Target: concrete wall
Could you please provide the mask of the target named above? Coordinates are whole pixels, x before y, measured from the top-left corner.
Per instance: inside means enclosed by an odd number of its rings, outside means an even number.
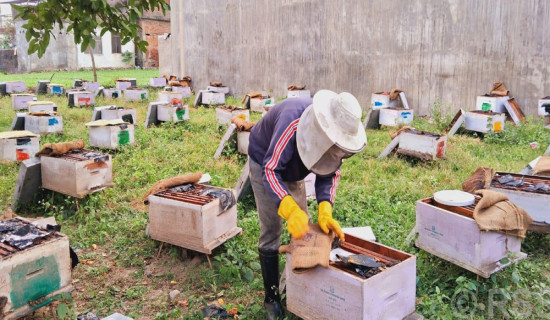
[[[172,46],[171,39],[172,39],[170,34],[163,35],[159,35],[157,38],[159,59],[159,76],[167,75],[168,76],[172,74]]]
[[[495,81],[503,81],[528,114],[534,114],[537,99],[550,93],[550,1],[540,0],[399,0],[393,1],[331,0],[197,0],[193,1],[172,1],[172,48],[176,54],[172,60],[172,68],[181,75],[188,74],[193,77],[195,87],[205,87],[208,81],[219,80],[230,86],[236,94],[260,90],[270,91],[279,96],[283,96],[287,85],[295,83],[308,85],[312,90],[326,88],[338,91],[348,91],[356,95],[364,106],[369,105],[371,92],[387,90],[397,87],[406,91],[409,103],[418,113],[427,114],[436,99],[446,104],[467,109],[474,108],[476,95],[488,92]]]

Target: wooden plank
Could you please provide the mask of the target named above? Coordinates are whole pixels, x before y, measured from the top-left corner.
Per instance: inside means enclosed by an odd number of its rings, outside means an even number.
[[[379,119],[380,111],[381,110],[376,110],[370,109],[367,114],[363,123],[363,127],[366,129],[380,129]]]
[[[19,130],[25,130],[25,120],[26,114],[24,113],[16,113],[15,117],[14,118],[10,127],[10,131]]]
[[[549,146],[543,155],[546,156],[550,156],[550,144]]]
[[[199,90],[199,91],[196,96],[194,103],[194,107],[200,106],[201,105],[202,97],[203,90]]]
[[[250,171],[249,164],[250,160],[249,158],[244,166],[240,176],[235,187],[237,201],[238,201],[243,197],[252,191],[250,177],[249,178]]]
[[[145,122],[145,127],[146,129],[150,127],[152,125],[157,125],[161,122],[158,120],[157,111],[157,106],[159,106],[155,103],[150,103],[148,109]]]
[[[461,126],[465,120],[465,113],[463,109],[460,109],[449,124],[444,130],[444,131],[449,137],[454,135],[458,130]]]
[[[405,92],[400,92],[399,95],[403,108],[408,109],[410,109],[406,96],[405,97]]]
[[[379,160],[386,157],[398,146],[400,138],[399,136],[396,136],[388,145],[382,152],[377,159],[378,160]]]
[[[510,100],[504,102],[504,105],[509,114],[516,125],[518,125],[521,123],[526,121],[525,115],[524,114],[521,108],[515,99],[515,98],[508,99]]]
[[[236,130],[236,125],[232,123],[231,123],[228,128],[222,139],[218,148],[216,152],[215,151],[214,159],[218,159],[221,155],[226,143],[231,139]]]

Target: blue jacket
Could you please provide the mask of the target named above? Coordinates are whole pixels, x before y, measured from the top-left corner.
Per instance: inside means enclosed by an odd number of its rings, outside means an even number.
[[[297,149],[296,132],[300,117],[307,107],[312,104],[312,99],[293,98],[287,99],[271,108],[270,110],[251,130],[248,153],[251,159],[262,166],[264,185],[273,198],[278,204],[289,192],[283,181],[293,182],[302,180],[310,173],[301,160]],[[339,168],[334,174],[327,176],[316,176],[315,186],[317,202],[328,201],[333,205],[340,174]]]

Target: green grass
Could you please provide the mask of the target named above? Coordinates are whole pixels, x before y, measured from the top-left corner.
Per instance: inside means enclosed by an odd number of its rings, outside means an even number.
[[[118,312],[140,319],[160,319],[201,318],[197,312],[205,304],[222,297],[228,306],[236,306],[242,311],[242,319],[263,319],[262,304],[263,288],[257,260],[256,245],[259,233],[258,219],[252,196],[238,204],[239,225],[244,230],[242,235],[232,239],[216,250],[212,256],[212,270],[203,257],[195,266],[188,260],[181,261],[177,247],[166,245],[159,252],[159,244],[146,237],[147,207],[141,204],[142,194],[157,180],[175,175],[198,171],[210,173],[215,186],[234,187],[246,158],[229,150],[217,161],[212,157],[225,130],[217,125],[213,108],[191,109],[191,121],[176,125],[168,124],[146,130],[142,127],[148,103],[128,103],[118,100],[117,105],[137,108],[139,124],[135,130],[137,146],[124,148],[112,154],[115,187],[80,200],[47,191],[43,192],[41,199],[21,214],[28,217],[55,216],[83,260],[92,261],[78,266],[73,274],[76,290],[73,294],[77,313],[92,311],[101,316]],[[474,292],[477,310],[470,319],[489,319],[489,292],[493,289],[503,289],[504,309],[513,318],[521,318],[522,305],[514,294],[524,289],[522,297],[539,312],[550,312],[547,300],[550,264],[550,237],[529,233],[523,247],[529,258],[496,274],[489,279],[478,279],[474,274],[417,249],[405,240],[415,223],[415,201],[429,196],[441,189],[460,188],[462,182],[480,165],[503,171],[518,172],[530,161],[542,153],[550,141],[549,133],[538,129],[538,122],[517,128],[507,122],[506,133],[499,137],[489,136],[484,140],[470,135],[457,135],[449,139],[447,159],[431,163],[425,163],[392,155],[378,162],[376,158],[390,140],[387,130],[368,130],[368,145],[365,151],[344,162],[335,208],[335,216],[343,226],[371,226],[380,243],[417,255],[417,311],[429,319],[456,319],[451,307],[454,294],[465,288]],[[41,143],[64,141],[79,138],[87,141],[88,133],[84,123],[91,119],[92,108],[68,108],[64,97],[41,97],[57,103],[64,118],[64,135],[42,136]],[[9,207],[18,170],[17,164],[0,164],[0,211]],[[115,70],[99,72],[100,79],[113,79],[120,76],[136,77],[141,85],[156,71]],[[0,99],[0,131],[8,130],[14,114],[9,96]],[[182,305],[176,306],[167,303],[168,292],[174,289],[182,291]],[[43,75],[12,75],[10,79],[24,79],[33,86]],[[415,121],[417,128],[436,130],[439,121]],[[91,76],[77,73],[60,72],[55,76],[70,82],[75,78]],[[493,317],[504,318],[504,312],[497,308]],[[530,141],[539,141],[539,149],[531,149]],[[310,212],[316,212],[316,203],[310,202]],[[156,100],[156,92],[150,91],[150,100]],[[230,103],[238,103],[239,99],[231,98]],[[91,249],[92,244],[98,244],[98,250]],[[108,104],[99,98],[98,105]],[[283,241],[289,241],[286,232]]]
[[[0,74],[0,82],[8,81],[25,80],[27,87],[35,87],[40,80],[51,80],[51,83],[61,84],[68,88],[72,87],[74,79],[84,79],[89,81],[93,81],[93,72],[90,70],[82,70],[80,71],[73,71],[69,72],[65,71],[40,72],[28,73],[23,76],[20,74]],[[149,78],[154,77],[158,77],[159,73],[157,69],[147,69],[143,70],[137,69],[107,69],[105,70],[97,70],[98,82],[105,87],[114,87],[116,79],[123,78],[136,78],[138,86],[145,86],[149,84]]]

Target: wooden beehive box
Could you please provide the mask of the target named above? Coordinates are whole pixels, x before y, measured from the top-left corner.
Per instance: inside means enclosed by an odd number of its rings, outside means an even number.
[[[95,105],[95,94],[91,92],[87,91],[71,91],[73,92],[68,92],[68,105],[72,107],[87,106],[91,106]]]
[[[536,191],[525,191],[527,187],[541,183],[550,186],[550,177],[525,175],[512,173],[500,172],[496,172],[490,185],[490,189],[507,195],[510,200],[517,205],[523,208],[534,220],[528,230],[545,233],[550,233],[550,192]],[[515,179],[523,179],[525,185],[518,187],[511,187],[503,185],[498,182],[498,178],[511,174]]]
[[[485,111],[491,111],[497,113],[506,113],[505,102],[509,101],[509,96],[502,96],[504,97],[486,95],[477,96],[476,103],[476,110]]]
[[[27,109],[27,103],[32,102],[34,98],[36,98],[37,97],[33,94],[11,94],[11,95],[13,110],[22,110]]]
[[[201,103],[204,105],[217,105],[224,104],[225,102],[225,94],[222,92],[202,91],[201,96]]]
[[[414,112],[412,109],[408,109],[393,107],[384,108],[380,109],[379,122],[380,125],[393,126],[397,126],[401,124],[406,125],[412,123],[414,116]]]
[[[356,246],[357,250],[346,248],[346,250],[356,253],[365,253],[360,250],[367,250],[374,253],[378,257],[388,258],[398,263],[388,269],[369,278],[365,279],[331,265],[327,268],[317,267],[311,271],[299,274],[293,273],[290,268],[286,268],[286,295],[287,307],[290,312],[305,320],[330,320],[335,319],[362,320],[404,319],[415,312],[416,276],[416,257],[406,253],[383,245],[346,234],[346,244]],[[291,265],[291,254],[286,254],[287,266]]]
[[[274,99],[268,96],[268,97],[255,98],[251,98],[250,101],[250,110],[253,112],[257,112],[264,113],[265,111],[264,107],[271,104]]]
[[[447,136],[441,136],[443,135],[422,131],[412,130],[410,131],[402,132],[399,136],[399,145],[397,151],[397,153],[418,158],[425,160],[435,160],[439,158],[446,158],[446,150]]]
[[[245,115],[247,122],[250,118],[250,114],[248,109],[244,109],[239,107],[223,106],[216,108],[216,118],[219,124],[224,125],[228,125],[231,123],[231,119],[238,116],[239,115]]]
[[[466,130],[482,133],[493,132],[501,132],[504,128],[506,117],[505,113],[497,113],[490,111],[476,111],[465,112],[465,120],[464,124]]]
[[[47,94],[48,92],[47,88],[50,83],[50,81],[48,80],[39,80],[37,84],[37,89],[36,93],[39,94]]]
[[[113,186],[111,155],[87,150],[79,150],[60,156],[41,156],[41,165],[42,187],[47,189],[78,198],[83,198],[87,195]]]
[[[311,95],[310,90],[288,90],[287,94],[287,98],[311,98]]]
[[[377,110],[385,108],[394,108],[398,107],[398,101],[397,99],[392,101],[390,101],[390,95],[383,92],[379,92],[377,93],[373,93],[371,96],[371,106],[372,110]]]
[[[182,86],[171,86],[171,90],[174,92],[178,92],[182,94],[182,98],[190,98],[191,96],[191,89],[190,87]]]
[[[481,231],[473,218],[474,205],[466,207],[451,207],[438,204],[431,198],[416,201],[416,231],[418,235],[416,242],[416,246],[432,254],[477,274],[485,278],[507,266],[513,261],[525,259],[527,255],[521,252],[521,238],[510,236],[491,231]]]
[[[250,132],[246,131],[240,131],[242,132],[237,132],[237,148],[239,153],[246,155],[248,155],[248,148],[249,144]]]
[[[116,88],[122,91],[126,90],[128,88],[133,86],[137,86],[137,80],[134,78],[124,78],[122,79],[117,79],[116,82]]]
[[[212,92],[219,93],[223,93],[224,95],[229,93],[229,87],[225,86],[216,87],[214,86],[207,86],[206,90]]]
[[[100,119],[106,120],[110,120],[121,119],[128,123],[133,124],[137,124],[137,113],[136,109],[132,108],[124,108],[115,106],[113,109],[109,108],[103,109],[100,110]],[[96,120],[98,119],[93,119]]]
[[[26,91],[26,85],[24,81],[9,81],[7,82],[6,83],[6,92],[7,94],[14,93],[21,93]]]
[[[157,100],[158,101],[164,101],[168,103],[171,103],[172,99],[177,99],[182,100],[183,98],[183,93],[175,91],[161,91],[158,93]]]
[[[48,84],[47,87],[47,93],[53,95],[63,95],[64,93],[64,86],[60,84]]]
[[[134,132],[134,125],[123,121],[119,119],[120,120],[109,120],[109,124],[102,124],[102,120],[90,122],[86,124],[89,129],[89,145],[93,147],[111,149],[116,149],[120,146],[127,145],[135,145]]]
[[[546,108],[545,105],[550,105],[550,96],[547,97],[540,99],[539,98],[537,112],[539,116],[544,116],[542,117],[550,116],[550,109]]]
[[[148,99],[148,92],[146,89],[134,88],[128,88],[124,90],[124,100],[127,101],[144,101]]]
[[[83,81],[82,83],[82,87],[87,91],[95,93],[96,92],[97,92],[100,86],[100,84],[99,82]]]
[[[35,310],[37,305],[41,306],[46,305],[53,301],[55,296],[61,293],[72,291],[71,263],[68,237],[58,232],[52,232],[32,246],[22,249],[4,243],[0,243],[0,297],[6,298],[5,305],[0,306],[0,316],[5,320],[19,319]],[[14,223],[29,224],[30,222],[21,218],[14,218],[6,222]]]
[[[28,112],[44,112],[42,111],[49,112],[57,112],[57,105],[54,103],[50,101],[32,101],[28,103],[27,102],[27,106]]]
[[[157,77],[159,78],[150,78],[149,83],[150,86],[153,87],[162,87],[166,86],[167,83],[166,78],[162,77]]]
[[[62,116],[60,116],[55,113],[51,113],[50,115],[33,115],[27,114],[25,115],[24,128],[25,130],[38,134],[63,133],[63,121]]]
[[[167,190],[148,197],[149,203],[149,214],[148,234],[152,239],[164,242],[203,253],[210,254],[214,249],[243,230],[237,227],[237,209],[236,204],[223,212],[220,207],[220,200],[209,196],[191,195],[187,193],[172,192]],[[208,186],[196,185],[198,191]]]
[[[188,105],[181,105],[177,106],[169,103],[167,104],[162,104],[157,106],[157,117],[158,121],[169,122],[171,121],[175,123],[191,119],[190,118]]]
[[[39,136],[29,131],[9,131],[0,133],[0,160],[11,161],[22,161],[33,157],[39,150]]]
[[[117,99],[121,97],[122,95],[121,90],[116,88],[104,88],[103,91],[103,95],[106,100],[113,99]]]

